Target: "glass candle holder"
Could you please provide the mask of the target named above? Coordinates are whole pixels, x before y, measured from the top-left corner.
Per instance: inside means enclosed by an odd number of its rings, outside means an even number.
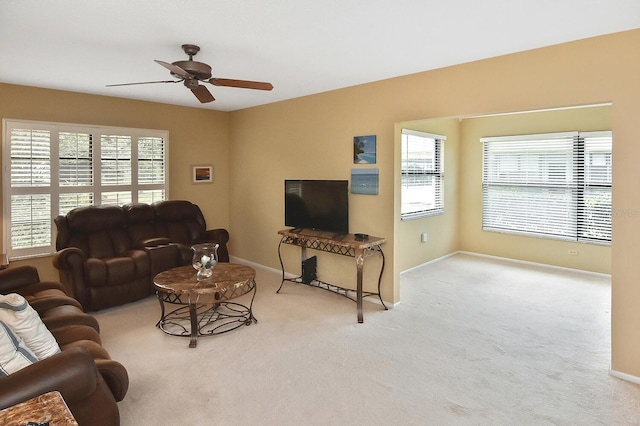
[[[217,250],[220,244],[210,243],[202,243],[191,246],[193,253],[192,264],[197,273],[197,278],[202,279],[211,277],[213,269],[218,264],[218,257]]]

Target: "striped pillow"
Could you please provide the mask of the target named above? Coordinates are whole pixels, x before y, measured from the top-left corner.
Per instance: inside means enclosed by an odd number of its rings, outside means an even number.
[[[5,377],[21,369],[30,365],[38,360],[36,356],[24,343],[23,339],[18,336],[8,325],[0,320],[0,377]]]
[[[36,355],[38,359],[42,359],[60,352],[59,346],[52,334],[46,327],[37,313],[28,303],[24,297],[15,293],[5,295],[0,295],[0,320],[9,326],[17,335],[23,339],[27,347]]]

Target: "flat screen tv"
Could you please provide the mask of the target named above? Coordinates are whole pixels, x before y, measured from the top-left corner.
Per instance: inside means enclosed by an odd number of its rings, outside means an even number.
[[[331,232],[338,234],[348,234],[349,230],[348,197],[348,180],[285,180],[285,226],[301,229],[310,229]]]

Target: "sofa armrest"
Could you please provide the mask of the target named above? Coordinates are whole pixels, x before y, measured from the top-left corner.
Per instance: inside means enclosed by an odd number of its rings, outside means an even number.
[[[0,270],[0,294],[6,294],[15,292],[20,293],[19,289],[23,287],[37,283],[40,281],[38,273],[36,268],[30,265],[21,266]]]
[[[135,248],[142,249],[161,246],[170,244],[172,242],[171,239],[163,237],[156,237],[152,238],[146,239],[139,241],[135,244]]]
[[[175,267],[181,265],[181,257],[180,248],[178,245],[171,243],[172,244],[153,246],[149,246],[145,248],[146,251],[149,256],[151,268],[150,273],[150,294],[155,292],[155,288],[153,286],[153,278],[159,273]]]
[[[214,242],[219,244],[218,253],[218,260],[221,262],[229,262],[229,256],[228,252],[227,243],[229,240],[229,234],[227,230],[222,228],[212,229],[206,231],[201,239],[194,241],[194,244],[198,243],[207,242]]]
[[[68,294],[78,300],[82,306],[86,311],[87,301],[84,264],[85,265],[87,258],[85,253],[80,249],[73,247],[67,247],[55,253],[52,260],[54,267],[59,270],[60,280],[66,287]]]
[[[110,359],[96,359],[95,363],[102,377],[111,391],[114,397],[117,402],[122,401],[128,391],[129,379],[127,371],[121,363]]]
[[[74,269],[79,267],[81,268],[87,258],[86,254],[81,250],[75,247],[68,247],[63,249],[56,252],[53,257],[52,261],[54,266],[59,270],[63,270]]]
[[[204,241],[214,241],[220,243],[224,243],[226,244],[229,240],[229,232],[225,229],[219,228],[217,229],[212,229],[205,231]]]
[[[0,408],[5,408],[57,389],[68,403],[84,399],[96,390],[99,372],[93,359],[89,352],[81,348],[72,348],[37,362],[10,375],[0,379]]]

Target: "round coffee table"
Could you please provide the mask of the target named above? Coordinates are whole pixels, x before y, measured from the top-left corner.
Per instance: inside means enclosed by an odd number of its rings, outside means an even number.
[[[249,266],[232,263],[218,263],[211,277],[205,279],[197,278],[195,269],[191,266],[178,267],[160,273],[154,277],[154,284],[161,309],[161,317],[156,325],[165,333],[176,336],[190,336],[189,348],[197,347],[197,337],[219,334],[233,330],[243,325],[250,325],[252,321],[258,323],[251,310],[256,291],[255,270]],[[249,306],[229,301],[253,291]],[[165,304],[182,305],[169,312],[165,311]]]

